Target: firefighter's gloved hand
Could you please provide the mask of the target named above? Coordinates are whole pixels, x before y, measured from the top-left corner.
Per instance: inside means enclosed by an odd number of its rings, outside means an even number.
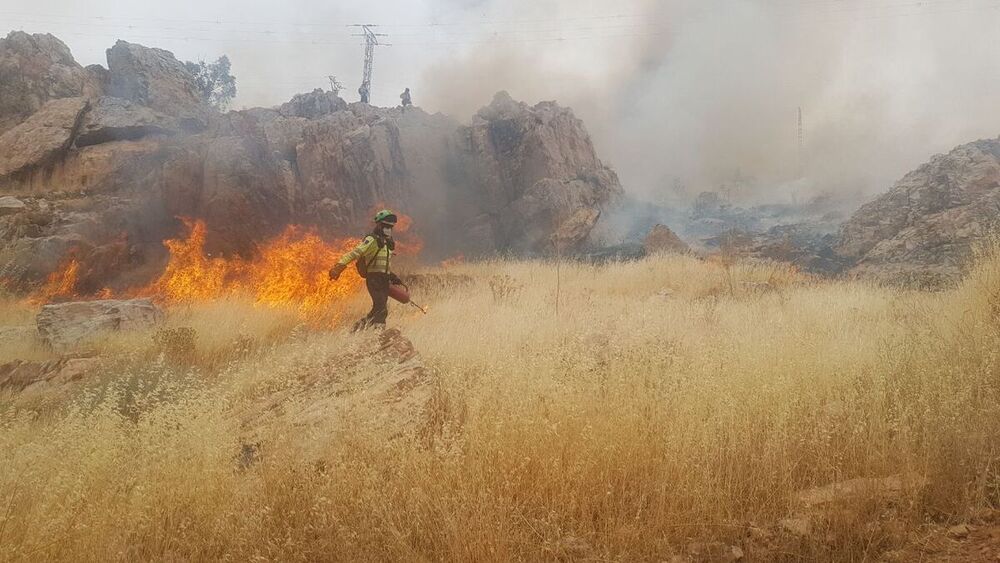
[[[405,285],[402,281],[396,274],[390,272],[389,276],[389,280],[391,284],[396,285]]]
[[[346,266],[338,263],[331,268],[329,272],[329,278],[332,280],[338,280],[342,272],[345,270]]]

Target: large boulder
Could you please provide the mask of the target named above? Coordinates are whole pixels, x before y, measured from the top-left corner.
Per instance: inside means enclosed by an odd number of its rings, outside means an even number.
[[[71,145],[89,107],[88,99],[78,97],[55,100],[47,103],[26,121],[6,132],[0,136],[0,188],[38,168],[49,166],[65,154]]]
[[[26,208],[26,204],[21,200],[12,196],[2,196],[0,199],[0,215],[4,215],[18,213]]]
[[[169,51],[147,47],[120,40],[106,52],[110,74],[109,95],[131,101],[170,116],[179,118],[179,123],[189,131],[202,130],[207,126],[211,111],[199,96],[194,76]]]
[[[100,95],[104,88],[98,71],[82,68],[73,58],[67,46],[51,34],[29,34],[22,31],[12,31],[4,38],[0,38],[0,133],[13,127],[41,108],[47,101],[70,97],[92,97]]]
[[[36,318],[39,334],[44,342],[56,348],[64,349],[105,332],[137,330],[151,327],[163,320],[163,312],[148,299],[136,299],[132,300],[107,300],[72,302],[46,305],[42,307]]]
[[[928,162],[905,176],[888,192],[862,207],[843,225],[836,249],[839,255],[855,264],[850,273],[893,283],[938,286],[959,278],[974,246],[998,226],[1000,205],[1000,139],[988,139],[959,146],[946,155],[937,155]]]
[[[664,253],[686,253],[690,251],[689,246],[682,240],[668,227],[662,224],[656,224],[650,231],[645,238],[643,242],[643,248],[647,254]]]
[[[568,109],[551,102],[542,102],[532,107],[514,100],[505,92],[499,92],[490,105],[479,111],[470,125],[460,132],[471,171],[470,183],[479,193],[483,213],[496,219],[496,248],[523,251],[551,251],[555,241],[551,235],[561,229],[569,238],[555,237],[571,249],[584,243],[604,207],[619,197],[623,192],[616,174],[599,160],[583,123]],[[564,226],[566,221],[572,222],[572,229]],[[580,213],[580,208],[588,208],[590,212]]]

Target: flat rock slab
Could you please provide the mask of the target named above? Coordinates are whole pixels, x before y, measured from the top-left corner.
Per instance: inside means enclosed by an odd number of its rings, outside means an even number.
[[[16,360],[5,364],[0,364],[0,390],[7,390],[15,392],[20,392],[37,384],[46,383],[61,385],[80,380],[88,373],[94,370],[99,364],[99,358],[63,358],[44,362],[29,362]]]
[[[128,100],[107,96],[99,98],[85,118],[76,141],[76,146],[80,147],[113,141],[138,139],[149,135],[177,133],[180,129],[176,120],[150,108],[139,105]]]
[[[26,208],[26,204],[22,201],[12,196],[2,196],[0,199],[0,215],[16,213]]]
[[[47,103],[28,119],[0,136],[0,179],[49,164],[67,150],[71,145],[85,113],[89,107],[88,99],[78,97],[55,100]]]
[[[148,299],[135,299],[133,300],[105,300],[61,303],[43,306],[36,319],[39,334],[46,343],[56,348],[67,348],[103,332],[135,330],[151,327],[163,320],[163,312]]]

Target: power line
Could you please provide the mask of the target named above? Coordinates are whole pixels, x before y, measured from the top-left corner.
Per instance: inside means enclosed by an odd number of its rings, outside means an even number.
[[[210,24],[217,27],[210,29],[168,28],[156,25],[157,29],[192,31],[217,32],[221,26],[269,26],[264,30],[245,29],[235,30],[223,30],[232,32],[275,34],[285,32],[269,29],[276,26],[333,28],[343,26],[343,22],[282,22],[278,21],[254,22],[226,19],[187,19],[91,15],[86,16],[0,11],[0,14],[25,17],[44,23],[44,18],[69,19],[68,24],[113,27],[119,26],[138,27],[151,27],[142,25],[105,23],[114,21],[165,22],[188,24],[195,23]],[[764,10],[778,7],[787,12],[789,8],[800,8],[804,6],[814,6],[836,8],[823,11],[813,9],[812,14],[789,14],[794,15],[826,15],[842,13],[875,12],[900,8],[933,8],[978,0],[909,0],[883,4],[865,2],[852,5],[844,5],[843,0],[799,0],[779,4],[763,5]],[[381,28],[425,28],[432,30],[442,27],[458,27],[536,24],[557,24],[561,22],[663,18],[663,14],[640,13],[636,14],[615,14],[561,18],[516,19],[510,20],[487,20],[460,22],[436,22],[393,24],[382,24]],[[499,30],[498,33],[524,33],[570,31],[564,28],[533,29],[520,29],[512,30]],[[576,28],[581,30],[652,25],[648,22],[608,26]],[[686,15],[682,20],[716,12],[720,9],[703,9]],[[85,23],[80,20],[97,20],[102,23]],[[460,34],[475,34],[479,31],[467,31]],[[326,35],[326,31],[308,32]],[[394,35],[419,35],[410,33]]]
[[[463,45],[478,45],[583,41],[661,36],[669,32],[670,25],[709,13],[703,12],[685,18],[657,24],[653,23],[580,27],[572,28],[503,30],[490,33],[462,32],[435,36],[433,40],[424,41],[414,40],[396,44],[402,45],[449,47]],[[332,45],[339,46],[354,45],[353,41],[328,41],[329,33],[322,34],[323,39],[281,39],[275,38],[289,33],[270,29],[264,30],[219,30],[161,27],[148,27],[154,31],[182,32],[182,35],[166,35],[144,32],[137,34],[131,32],[148,26],[141,26],[77,22],[47,22],[34,20],[38,23],[55,26],[124,28],[129,30],[128,38],[137,39],[224,42],[239,42],[267,44]],[[881,6],[875,5],[853,6],[854,10],[829,10],[821,14],[813,13],[787,14],[783,16],[800,19],[804,16],[821,15],[827,18],[818,23],[824,24],[863,21],[919,15],[934,15],[987,10],[1000,8],[999,0],[981,0],[988,3],[960,7],[955,4],[974,0],[925,0],[914,2],[897,3]],[[200,37],[190,33],[217,33],[259,33],[269,38],[226,37],[217,35],[210,37]],[[624,30],[638,27],[648,32],[606,34],[596,34],[592,32]],[[106,37],[106,34],[71,31],[61,34],[82,36]],[[465,35],[485,36],[480,40],[468,41],[454,36]],[[910,11],[883,12],[887,8],[891,9],[908,8],[921,8]],[[418,34],[400,34],[418,39],[425,36]],[[222,24],[221,20],[191,20]],[[844,17],[828,18],[831,14],[844,14]],[[295,36],[308,36],[311,33],[295,33]],[[531,37],[537,35],[553,35],[546,37]],[[435,24],[413,24],[414,26]]]

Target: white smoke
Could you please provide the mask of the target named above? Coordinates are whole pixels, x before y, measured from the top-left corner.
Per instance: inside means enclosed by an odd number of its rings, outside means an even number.
[[[1000,3],[980,0],[928,0],[921,2],[854,0],[817,0],[798,2],[775,0],[653,0],[614,3],[614,12],[646,14],[631,38],[594,40],[606,50],[564,48],[564,57],[538,56],[537,48],[497,49],[488,45],[430,69],[422,86],[445,111],[467,112],[490,91],[503,88],[526,100],[555,99],[573,107],[589,126],[601,155],[618,169],[628,191],[657,199],[681,188],[689,194],[739,183],[747,200],[783,200],[820,193],[865,197],[885,190],[894,180],[935,153],[946,151],[955,145],[1000,133],[1000,105],[995,102],[1000,86],[1000,51],[992,47],[1000,24]],[[535,2],[504,0],[476,9],[514,17]],[[552,14],[572,13],[578,1],[545,2]],[[803,140],[799,148],[798,110],[803,110]]]

